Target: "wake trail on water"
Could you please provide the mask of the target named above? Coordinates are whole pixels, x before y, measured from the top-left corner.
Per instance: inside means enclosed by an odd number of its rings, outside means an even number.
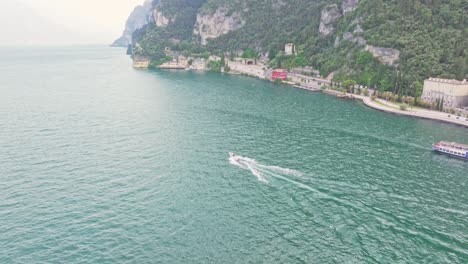
[[[323,188],[319,189],[288,176],[300,176],[304,175],[302,172],[288,168],[284,168],[277,166],[270,166],[258,163],[256,160],[245,157],[237,156],[228,158],[230,163],[243,169],[248,170],[261,182],[268,183],[267,177],[275,178],[284,181],[311,192],[317,198],[332,202],[340,206],[348,208],[356,212],[363,212],[375,217],[375,221],[381,224],[392,226],[397,231],[405,235],[413,237],[415,236],[425,240],[432,244],[446,249],[457,254],[468,256],[468,251],[464,246],[464,240],[456,239],[449,235],[422,227],[415,223],[385,210],[368,204],[364,201],[360,201],[354,202],[348,199],[343,199],[326,191]],[[453,241],[451,244],[446,241]]]
[[[317,197],[332,200],[338,204],[346,205],[353,208],[357,210],[358,208],[353,204],[322,191],[321,191],[294,178],[295,177],[297,178],[305,174],[300,171],[288,168],[284,168],[277,166],[271,166],[258,163],[256,160],[250,158],[239,156],[231,157],[230,156],[229,161],[231,164],[250,171],[258,180],[263,182],[268,183],[267,176],[281,180],[292,184],[298,187],[309,191],[315,194]]]
[[[303,175],[303,173],[297,170],[292,169],[288,168],[284,168],[277,166],[270,166],[258,163],[256,160],[247,157],[238,156],[234,157],[230,157],[229,160],[230,164],[234,165],[239,167],[250,171],[260,181],[268,183],[267,178],[266,180],[265,174],[271,174],[275,172],[280,174],[299,177]]]
[[[254,169],[254,164],[258,164],[255,160],[248,158],[237,156],[239,157],[230,157],[229,160],[230,164],[237,166],[243,169],[250,170],[250,171],[253,175],[257,177],[258,180],[263,182],[268,183],[268,182],[265,177],[260,171],[255,168]]]

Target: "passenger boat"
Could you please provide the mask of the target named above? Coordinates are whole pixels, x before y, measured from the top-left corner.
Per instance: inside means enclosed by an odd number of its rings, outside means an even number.
[[[467,160],[468,160],[468,145],[458,143],[454,142],[450,142],[440,141],[432,146],[432,150],[436,152],[446,154],[450,156],[461,158]]]

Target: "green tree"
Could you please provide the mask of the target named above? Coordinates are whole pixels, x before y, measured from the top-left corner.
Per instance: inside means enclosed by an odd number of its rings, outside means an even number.
[[[243,58],[253,59],[258,57],[258,54],[253,50],[249,48],[245,49],[242,55],[242,59]]]
[[[418,99],[421,97],[423,89],[423,84],[421,82],[417,81],[415,81],[414,83],[413,81],[412,88],[413,88],[415,92],[414,93],[414,104],[417,105],[418,105]]]
[[[223,52],[221,56],[221,62],[220,60],[221,67],[224,67],[226,65],[225,60],[225,56]]]
[[[348,80],[350,79],[343,81],[343,85],[347,91],[347,92],[351,92],[354,93],[354,86],[357,84],[355,80]]]
[[[271,47],[268,52],[268,56],[269,60],[273,60],[276,56],[278,52],[277,51],[277,50],[272,47]]]

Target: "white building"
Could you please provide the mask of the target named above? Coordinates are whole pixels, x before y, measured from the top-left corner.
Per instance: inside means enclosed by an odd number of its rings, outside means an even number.
[[[444,107],[457,108],[462,108],[468,106],[468,82],[465,80],[461,81],[435,78],[430,78],[424,81],[424,86],[422,95],[422,99],[423,99],[429,102],[436,102],[439,98],[439,100],[443,100]]]
[[[294,51],[294,45],[293,43],[289,43],[285,45],[285,54],[288,55],[293,55]]]

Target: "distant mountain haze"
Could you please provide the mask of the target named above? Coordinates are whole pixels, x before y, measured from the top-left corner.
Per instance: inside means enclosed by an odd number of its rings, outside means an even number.
[[[121,35],[126,19],[135,6],[142,4],[145,0],[101,0],[97,1],[91,0],[2,0],[0,3],[0,23],[5,26],[0,28],[0,45],[62,45],[85,44],[109,44]]]

